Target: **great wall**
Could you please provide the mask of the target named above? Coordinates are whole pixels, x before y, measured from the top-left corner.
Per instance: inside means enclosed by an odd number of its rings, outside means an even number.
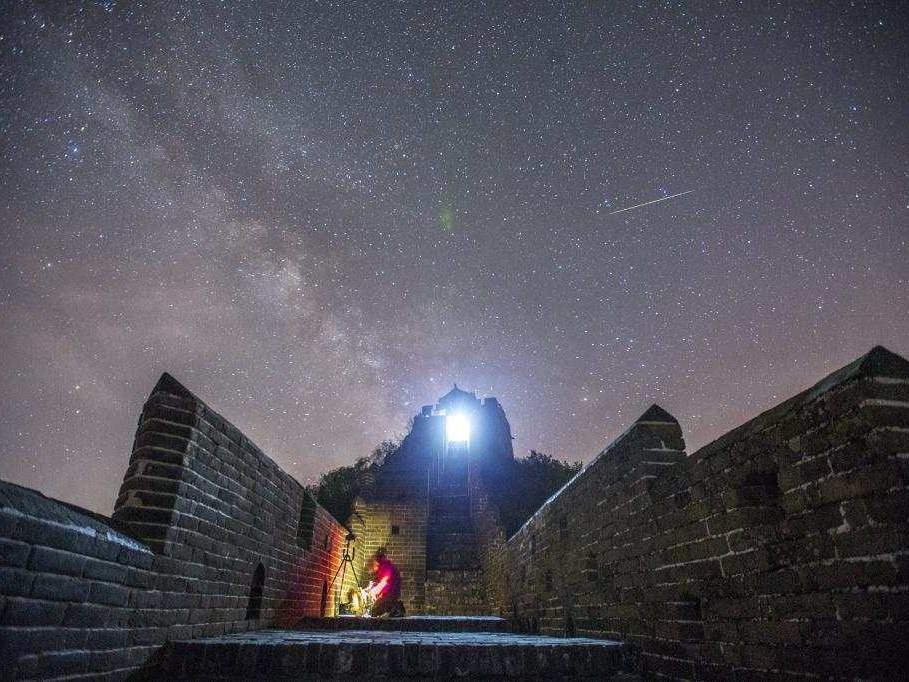
[[[500,467],[512,457],[510,427],[499,402],[456,389],[416,415],[413,429],[356,503],[347,525],[340,524],[238,429],[165,373],[143,407],[115,511],[110,519],[9,483],[0,483],[0,673],[3,679],[244,679],[368,677],[551,677],[644,678],[899,677],[909,660],[909,362],[879,346],[817,384],[689,455],[679,421],[657,405],[650,408],[543,505],[513,536],[506,537],[493,499],[508,482]],[[365,574],[367,557],[381,545],[402,570],[406,619],[335,618],[346,592]],[[446,438],[446,416],[468,414],[473,424],[469,441]],[[346,546],[353,561],[341,566]]]

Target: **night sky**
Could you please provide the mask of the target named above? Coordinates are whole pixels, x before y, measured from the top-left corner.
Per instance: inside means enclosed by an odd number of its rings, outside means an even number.
[[[455,383],[500,399],[512,424],[518,455],[532,448],[573,460],[589,460],[654,401],[679,417],[691,451],[880,344],[907,356],[909,347],[909,3],[511,3],[98,2],[7,2],[0,17],[0,477],[109,514],[127,463],[140,406],[163,370],[171,372],[302,482],[367,453],[383,438],[403,433],[408,418]]]

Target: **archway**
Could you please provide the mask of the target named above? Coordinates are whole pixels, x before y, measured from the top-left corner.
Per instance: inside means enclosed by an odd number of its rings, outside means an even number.
[[[251,585],[248,604],[246,614],[246,620],[257,620],[261,618],[261,608],[265,577],[265,570],[263,564],[260,562],[255,570]]]

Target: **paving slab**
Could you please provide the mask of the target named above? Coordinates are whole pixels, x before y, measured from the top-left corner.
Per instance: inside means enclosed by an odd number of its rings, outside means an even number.
[[[398,631],[449,632],[509,632],[512,626],[507,619],[495,616],[444,616],[420,615],[401,618],[371,618],[350,616],[330,617],[304,617],[295,625],[294,629],[305,630],[365,630]]]
[[[353,630],[264,630],[217,637],[174,642],[166,647],[147,678],[226,680],[272,679],[330,679],[347,678],[374,679],[443,679],[458,678],[491,679],[588,678],[605,679],[628,679],[624,646],[619,642],[586,638],[561,638],[501,632],[444,632]]]

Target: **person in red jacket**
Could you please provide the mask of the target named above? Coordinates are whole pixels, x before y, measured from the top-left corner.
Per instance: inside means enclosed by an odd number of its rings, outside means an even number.
[[[379,548],[371,560],[369,569],[374,578],[368,590],[375,600],[369,614],[375,617],[387,614],[393,617],[404,616],[404,608],[400,601],[401,591],[401,576],[397,567],[386,555],[384,548]]]

